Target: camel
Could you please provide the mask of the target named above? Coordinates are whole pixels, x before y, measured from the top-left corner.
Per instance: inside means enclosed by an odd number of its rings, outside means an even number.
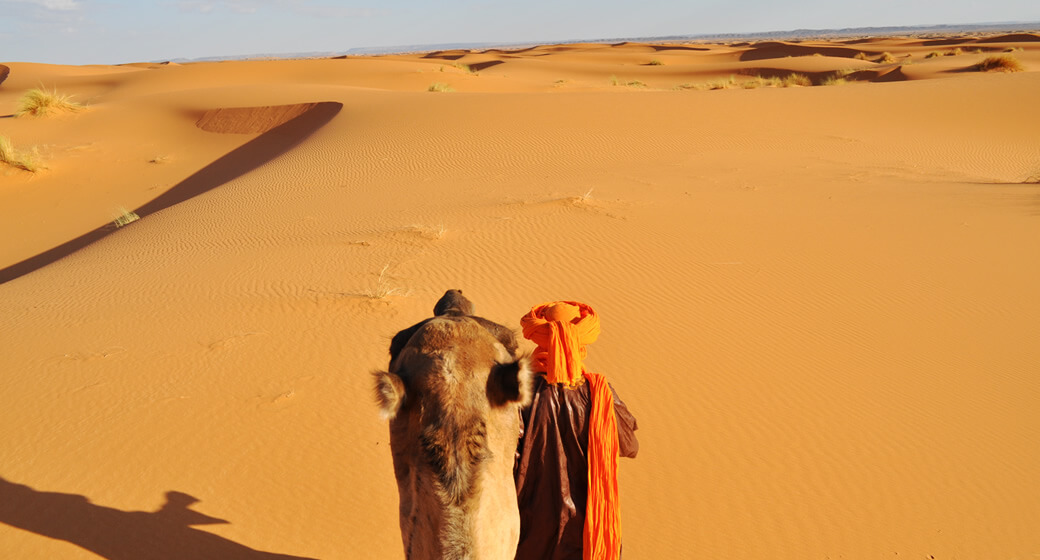
[[[515,555],[520,527],[513,468],[521,426],[518,408],[530,401],[532,377],[529,356],[516,356],[517,342],[512,330],[473,315],[473,306],[460,290],[448,290],[434,308],[435,316],[398,333],[391,342],[389,371],[374,372],[376,395],[383,416],[389,420],[391,449],[399,494],[400,529],[406,558],[466,560],[512,559]]]

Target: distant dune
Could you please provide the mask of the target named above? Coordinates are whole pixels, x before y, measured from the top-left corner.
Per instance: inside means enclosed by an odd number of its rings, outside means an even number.
[[[583,38],[561,38],[555,41],[541,42],[520,41],[514,42],[470,42],[384,46],[355,47],[342,51],[324,52],[272,53],[259,53],[247,55],[217,56],[190,59],[178,58],[174,62],[291,58],[319,58],[349,55],[377,55],[427,52],[441,50],[482,50],[496,48],[513,49],[547,44],[638,42],[649,43],[668,43],[692,41],[743,41],[777,39],[824,39],[833,40],[852,37],[880,37],[898,35],[918,35],[989,34],[1040,29],[1040,22],[1003,22],[978,24],[901,26],[827,29],[805,29],[743,33],[724,33],[680,35],[647,37]]]

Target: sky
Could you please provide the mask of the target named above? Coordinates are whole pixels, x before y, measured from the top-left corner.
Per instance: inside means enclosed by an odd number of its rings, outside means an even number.
[[[343,52],[356,47],[382,47],[460,43],[545,43],[580,40],[840,28],[1008,22],[1040,22],[1040,0],[785,0],[529,0],[508,2],[495,0],[224,0],[0,0],[0,62],[33,62],[76,65],[107,64],[263,54],[322,53]]]

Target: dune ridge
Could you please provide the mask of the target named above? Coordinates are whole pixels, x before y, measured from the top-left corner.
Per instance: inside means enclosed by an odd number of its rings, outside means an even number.
[[[586,360],[591,370],[605,373],[639,420],[640,457],[620,463],[625,558],[1016,558],[1040,552],[1035,528],[1040,511],[1035,318],[1040,315],[1040,140],[1034,126],[1040,119],[1040,33],[725,43],[582,44],[338,58],[74,67],[4,62],[9,72],[0,87],[0,115],[13,115],[19,95],[41,83],[86,105],[88,110],[51,119],[0,118],[15,146],[37,150],[47,167],[36,174],[0,166],[0,389],[5,442],[0,448],[0,549],[15,558],[117,558],[133,549],[161,558],[403,558],[387,429],[371,399],[369,370],[385,367],[391,335],[428,316],[443,290],[461,287],[483,317],[514,327],[530,306],[552,299],[580,299],[598,309],[604,330]],[[1016,57],[1024,71],[995,74],[965,71],[997,53]],[[812,86],[775,87],[764,78],[806,74]],[[120,206],[143,218],[117,230],[109,225]],[[145,537],[153,531],[184,537],[159,549]],[[435,81],[453,92],[427,92]]]

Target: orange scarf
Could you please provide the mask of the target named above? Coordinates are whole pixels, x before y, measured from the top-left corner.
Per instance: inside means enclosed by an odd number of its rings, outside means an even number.
[[[588,496],[584,534],[583,556],[585,560],[619,559],[621,537],[617,475],[617,461],[619,454],[619,445],[612,391],[603,375],[585,372],[583,360],[587,354],[585,346],[596,340],[600,331],[599,319],[590,306],[578,302],[564,301],[547,303],[535,307],[520,320],[524,336],[538,345],[533,357],[549,383],[561,383],[573,388],[586,380],[590,383],[592,407],[589,418],[588,467]]]

